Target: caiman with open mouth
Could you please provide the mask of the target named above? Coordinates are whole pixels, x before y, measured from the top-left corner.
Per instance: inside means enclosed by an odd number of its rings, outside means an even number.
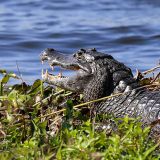
[[[47,72],[43,73],[42,77],[45,82],[77,93],[83,93],[85,101],[88,101],[117,93],[123,93],[123,94],[106,100],[102,102],[100,102],[93,104],[93,108],[97,112],[95,113],[112,114],[116,117],[123,117],[127,115],[134,118],[140,117],[140,119],[144,125],[149,125],[160,120],[160,94],[159,90],[155,91],[152,91],[139,87],[139,84],[133,76],[131,69],[116,60],[110,55],[104,53],[98,52],[95,48],[91,49],[81,49],[72,55],[64,54],[51,48],[47,48],[49,49],[44,50],[41,56],[41,61],[48,61],[49,65],[53,68],[55,66],[59,66],[65,69],[70,70],[75,70],[76,74],[72,76],[66,77],[61,75],[55,76]],[[158,122],[153,128],[156,132],[160,133],[160,125]]]

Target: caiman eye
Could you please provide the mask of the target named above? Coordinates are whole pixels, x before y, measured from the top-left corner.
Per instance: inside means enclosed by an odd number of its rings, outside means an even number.
[[[82,49],[78,50],[74,55],[73,53],[73,57],[77,58],[77,60],[85,59],[84,58],[84,53],[86,53],[86,50],[85,49]]]
[[[77,57],[77,58],[82,56],[83,52],[81,50],[77,51],[77,52],[73,54],[73,57]]]
[[[78,52],[77,55],[78,57],[82,56],[82,52]]]

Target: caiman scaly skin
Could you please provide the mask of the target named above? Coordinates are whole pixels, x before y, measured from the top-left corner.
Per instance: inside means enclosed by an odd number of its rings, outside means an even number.
[[[81,49],[72,55],[63,54],[53,49],[49,48],[42,52],[41,59],[43,61],[48,61],[49,65],[53,67],[55,66],[59,66],[66,69],[75,70],[77,75],[72,76],[68,77],[54,76],[46,72],[46,73],[42,75],[43,80],[48,83],[74,92],[83,93],[85,101],[88,101],[117,93],[123,93],[122,95],[108,99],[102,102],[99,102],[93,105],[94,110],[98,113],[103,113],[112,114],[116,117],[123,117],[127,115],[130,117],[140,117],[140,119],[144,125],[148,125],[160,119],[160,91],[150,91],[143,88],[139,88],[139,84],[134,78],[130,68],[121,63],[116,60],[110,55],[98,52],[95,48],[91,49]],[[156,131],[160,136],[160,125],[158,122],[154,127],[154,131]]]

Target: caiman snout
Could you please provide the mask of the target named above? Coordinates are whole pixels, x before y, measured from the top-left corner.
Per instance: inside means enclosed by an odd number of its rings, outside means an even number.
[[[51,57],[55,55],[56,55],[57,52],[57,51],[52,48],[48,48],[46,49],[40,54],[40,58],[42,62],[46,60],[50,60]],[[55,51],[56,53],[54,53]]]
[[[56,50],[51,48],[48,48],[46,49],[41,53],[40,58],[42,62],[44,61],[48,61],[49,65],[52,67],[57,66],[61,66],[63,68],[73,70],[77,70],[81,68],[78,61],[73,56],[69,54],[65,54],[60,52]]]

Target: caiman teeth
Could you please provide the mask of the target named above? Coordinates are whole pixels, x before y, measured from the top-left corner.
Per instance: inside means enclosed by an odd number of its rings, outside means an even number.
[[[48,70],[46,68],[45,74],[43,69],[42,68],[42,79],[47,79],[49,74],[48,75]]]
[[[48,70],[46,69],[45,75],[48,75]]]
[[[62,73],[60,73],[57,75],[56,76],[49,73],[47,69],[46,70],[45,72],[42,68],[42,77],[43,81],[53,81],[57,79],[69,78],[64,76],[63,77]]]
[[[59,79],[60,78],[64,77],[62,75],[62,73],[61,71],[58,75]]]
[[[52,71],[54,71],[54,66],[50,65]]]

